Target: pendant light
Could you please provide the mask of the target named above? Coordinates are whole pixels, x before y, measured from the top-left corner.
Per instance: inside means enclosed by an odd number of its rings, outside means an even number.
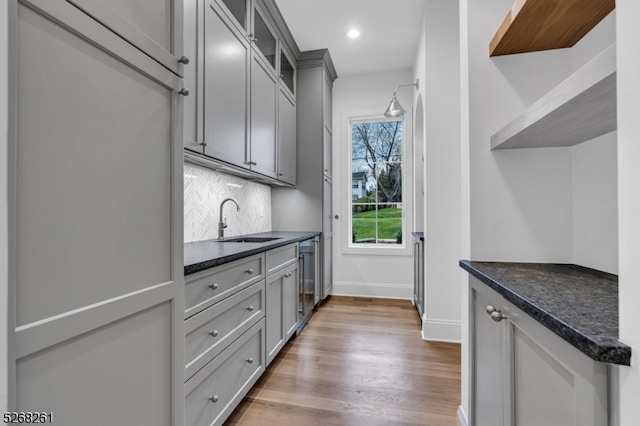
[[[396,93],[398,89],[402,87],[415,86],[416,90],[420,89],[419,88],[419,80],[416,78],[416,82],[412,84],[407,84],[398,86],[394,91],[393,96],[388,107],[384,113],[384,116],[388,118],[393,118],[405,116],[406,112],[400,104],[397,98]]]

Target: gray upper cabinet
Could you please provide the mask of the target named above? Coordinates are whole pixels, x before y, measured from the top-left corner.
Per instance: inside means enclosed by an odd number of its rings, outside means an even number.
[[[283,85],[289,92],[293,96],[295,96],[295,77],[296,79],[295,68],[293,62],[288,56],[284,50],[280,50],[280,72],[279,76]]]
[[[170,70],[180,76],[183,76],[183,64],[188,63],[190,58],[183,57],[182,44],[182,0],[165,0],[151,4],[146,0],[66,0],[107,27]]]
[[[184,143],[186,158],[199,164],[273,185],[295,185],[295,114],[295,64],[290,53],[290,45],[297,49],[272,0],[185,0],[184,16],[185,38],[185,51],[194,56],[194,68],[186,70],[185,79],[195,96],[186,99]],[[279,94],[283,88],[289,95],[288,99],[281,98]],[[288,35],[283,41],[283,32]]]
[[[279,123],[278,126],[278,179],[294,185],[296,182],[296,109],[295,102],[293,101],[285,88],[281,86],[279,91],[278,110]]]
[[[250,40],[268,63],[270,64],[272,70],[275,71],[276,67],[276,37],[274,36],[274,32],[263,16],[265,15],[256,3],[253,10],[253,31],[250,35]]]
[[[271,177],[276,177],[276,107],[277,81],[274,74],[268,67],[270,67],[254,52],[252,56],[251,71],[250,148],[249,161],[247,161],[252,170]]]
[[[9,224],[8,379],[9,411],[52,411],[55,424],[72,426],[126,424],[182,425],[184,396],[182,386],[171,386],[182,378],[184,366],[182,345],[184,304],[182,224],[183,195],[182,130],[182,80],[172,71],[107,26],[96,16],[63,0],[9,0],[9,93],[8,182]],[[112,6],[123,13],[127,2],[119,1]]]
[[[232,16],[239,28],[246,33],[247,28],[249,27],[247,10],[248,10],[247,0],[216,0],[216,3],[224,5],[230,16]]]
[[[204,154],[246,168],[248,159],[246,153],[248,140],[247,136],[248,74],[248,62],[250,58],[251,50],[247,41],[232,25],[228,19],[223,18],[223,12],[216,3],[210,3],[204,13],[205,56],[204,61],[204,140],[199,142],[204,142]]]

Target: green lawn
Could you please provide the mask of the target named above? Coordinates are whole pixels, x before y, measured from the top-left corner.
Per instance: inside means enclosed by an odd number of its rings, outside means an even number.
[[[356,241],[366,239],[376,238],[376,222],[378,226],[378,239],[396,240],[398,233],[402,227],[402,209],[392,208],[382,209],[382,210],[360,213],[352,215],[352,228],[356,234]]]

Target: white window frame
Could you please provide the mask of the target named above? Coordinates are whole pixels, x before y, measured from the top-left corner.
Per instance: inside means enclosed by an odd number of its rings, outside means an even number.
[[[407,153],[411,152],[412,136],[407,128],[411,122],[404,117],[396,118],[389,118],[376,114],[377,115],[355,116],[350,117],[346,120],[346,136],[345,167],[346,186],[348,190],[344,199],[346,201],[344,215],[346,219],[342,244],[344,253],[357,254],[402,255],[408,255],[411,237],[408,233],[408,222],[410,218],[407,213],[412,206],[409,179],[411,175],[410,158],[407,157]],[[351,239],[352,233],[352,160],[352,124],[367,122],[387,122],[389,121],[402,121],[403,133],[402,160],[402,204],[403,208],[402,221],[402,244],[354,244]]]

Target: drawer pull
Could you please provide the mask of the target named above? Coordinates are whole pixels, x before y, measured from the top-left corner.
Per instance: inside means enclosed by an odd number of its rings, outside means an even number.
[[[214,403],[218,402],[219,401],[219,397],[218,395],[214,395],[208,399],[210,400],[210,401]]]
[[[254,307],[253,306],[249,306],[245,309],[249,312],[253,312],[254,311]]]
[[[217,283],[215,283],[209,286],[209,288],[213,290],[217,290],[219,286]]]
[[[214,330],[208,333],[208,334],[213,337],[217,337],[219,333],[218,330]]]
[[[254,273],[254,270],[253,269],[249,269],[245,271],[247,272],[246,273],[250,275]]]
[[[251,357],[246,360],[246,361],[248,364],[252,364],[254,361],[255,360]]]

